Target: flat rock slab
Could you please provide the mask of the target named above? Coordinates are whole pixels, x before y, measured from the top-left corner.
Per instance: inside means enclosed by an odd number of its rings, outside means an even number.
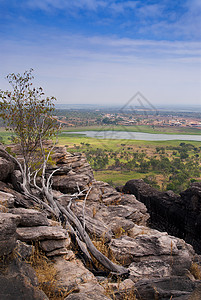
[[[166,233],[159,233],[151,236],[149,235],[142,235],[138,236],[134,239],[127,236],[123,236],[118,239],[111,240],[110,247],[116,259],[122,263],[130,263],[136,260],[134,259],[139,257],[156,256],[167,255],[169,256],[178,254],[179,251],[177,247],[176,242],[173,237],[168,236]]]
[[[41,241],[40,243],[40,247],[43,251],[48,252],[49,252],[62,248],[68,248],[70,245],[70,238],[68,237],[69,238],[58,240],[49,240]]]
[[[67,235],[67,231],[60,226],[55,227],[45,226],[37,226],[33,227],[20,227],[16,230],[18,237],[19,240],[24,241],[34,241],[50,239],[65,239]]]
[[[75,259],[68,261],[61,257],[55,257],[55,261],[54,266],[57,271],[57,281],[58,289],[67,289],[67,291],[74,290],[70,295],[64,299],[80,299],[85,300],[83,299],[90,300],[109,300],[104,294],[105,290],[98,282],[95,276],[87,269],[85,267],[81,261],[77,259]]]
[[[199,283],[194,282],[189,279],[185,277],[170,277],[168,278],[157,279],[153,280],[154,279],[140,280],[140,281],[136,283],[135,287],[137,291],[136,294],[139,298],[140,299],[146,300],[159,299],[168,300],[172,299],[179,300],[188,300],[193,291]],[[193,300],[198,300],[195,298],[193,298]]]
[[[133,282],[136,282],[141,279],[150,278],[161,278],[171,276],[171,272],[172,270],[170,264],[167,263],[162,260],[158,259],[159,260],[150,260],[150,259],[147,261],[139,262],[135,262],[130,265],[129,268],[130,273],[129,278],[132,279]]]
[[[37,226],[48,226],[49,224],[49,222],[45,214],[36,210],[32,209],[18,208],[14,208],[9,211],[13,214],[16,214],[21,216],[21,217],[19,225],[22,226],[28,227]]]

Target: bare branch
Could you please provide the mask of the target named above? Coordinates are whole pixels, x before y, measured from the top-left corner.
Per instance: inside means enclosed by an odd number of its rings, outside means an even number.
[[[36,178],[38,174],[38,173],[41,169],[41,168],[37,170],[33,173],[35,173],[33,179],[34,186],[38,191],[42,193],[42,188],[39,187],[36,182]]]
[[[86,201],[90,192],[92,188],[93,187],[90,187],[85,196],[83,204],[83,211],[82,209],[83,215],[83,227],[85,231],[85,207]]]
[[[49,190],[50,186],[50,181],[52,177],[57,171],[61,169],[61,167],[60,167],[56,169],[49,175],[47,182],[47,187]]]

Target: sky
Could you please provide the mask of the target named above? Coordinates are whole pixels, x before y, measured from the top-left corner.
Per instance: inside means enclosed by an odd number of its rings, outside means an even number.
[[[75,104],[123,105],[139,91],[147,98],[152,105],[201,105],[201,0],[141,0],[133,1],[109,0],[0,0],[0,89],[5,90],[11,88],[5,78],[9,73],[22,73],[30,68],[34,68],[34,86],[43,86],[46,96],[56,96],[58,103]]]

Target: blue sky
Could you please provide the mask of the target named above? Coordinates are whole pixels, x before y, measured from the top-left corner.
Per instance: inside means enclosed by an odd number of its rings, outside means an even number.
[[[139,90],[153,105],[166,104],[188,105],[201,104],[201,0],[121,1],[107,0],[0,0],[0,62],[1,66],[0,79],[0,89],[10,88],[4,77],[10,72],[20,72],[33,68],[35,77],[35,85],[43,87],[46,94],[56,96],[58,103],[114,104],[123,105]]]

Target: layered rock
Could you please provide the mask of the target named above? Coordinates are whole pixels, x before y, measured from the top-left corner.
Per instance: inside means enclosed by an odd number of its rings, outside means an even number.
[[[192,246],[188,245],[181,239],[170,236],[166,233],[162,233],[156,230],[151,230],[151,233],[139,234],[134,238],[127,236],[122,236],[118,239],[112,239],[110,243],[110,247],[116,260],[118,260],[121,264],[129,266],[131,279],[135,281],[143,278],[158,277],[162,277],[174,275],[184,276],[191,266],[194,253]]]
[[[103,299],[105,300],[110,299],[104,295],[105,290],[98,282],[96,278],[90,271],[86,269],[81,261],[75,258],[69,261],[66,260],[60,257],[55,259],[55,267],[57,271],[57,277],[58,279],[57,284],[57,288],[69,291],[72,291],[72,293],[64,299],[86,299],[86,300],[90,299],[94,300],[99,299]]]
[[[56,270],[57,282],[55,288],[55,294],[66,293],[66,300],[81,299],[110,299],[115,296],[119,300],[136,298],[146,300],[193,299],[193,295],[200,297],[199,283],[190,272],[195,253],[192,247],[183,240],[147,227],[147,222],[149,218],[148,210],[153,206],[155,210],[151,213],[156,223],[161,223],[160,229],[164,229],[167,221],[171,229],[176,228],[177,220],[177,212],[172,211],[174,207],[191,211],[191,217],[195,217],[197,223],[195,233],[200,233],[198,211],[200,207],[200,198],[199,186],[184,192],[180,197],[171,192],[161,193],[148,186],[144,185],[142,181],[137,181],[134,188],[129,192],[134,194],[122,194],[106,183],[94,180],[92,170],[81,153],[69,154],[64,147],[57,147],[55,153],[51,155],[55,165],[48,168],[47,175],[57,170],[54,174],[53,179],[54,196],[58,198],[61,204],[65,207],[71,203],[71,208],[96,244],[104,246],[115,260],[128,268],[130,272],[129,277],[120,283],[102,276],[96,277],[87,269],[70,248],[71,240],[67,230],[63,228],[59,222],[51,220],[51,214],[36,210],[33,202],[16,191],[18,181],[20,177],[19,170],[12,172],[8,175],[15,188],[9,183],[0,183],[0,208],[7,213],[0,213],[0,256],[12,257],[12,253],[16,246],[17,259],[11,259],[7,265],[8,274],[0,277],[0,299],[23,299],[23,292],[27,299],[47,299],[43,292],[38,289],[38,284],[33,269],[24,262],[33,251],[32,244],[37,244],[47,257],[51,258]],[[73,197],[73,201],[71,194],[79,191],[79,189],[88,191],[88,197]],[[169,210],[174,218],[171,224],[168,216]],[[131,185],[124,186],[124,192],[128,192]],[[178,220],[182,222],[187,220],[179,215]],[[191,232],[187,225],[184,225],[186,232]],[[181,199],[185,200],[185,205],[181,203]],[[8,285],[13,287],[9,292]],[[196,261],[199,265],[199,256]],[[17,284],[19,287],[16,293]]]
[[[138,200],[145,204],[151,217],[151,223],[153,227],[162,231],[166,231],[170,234],[180,237],[193,246],[197,253],[201,253],[201,216],[200,212],[201,208],[201,183],[193,183],[191,187],[185,191],[180,194],[180,196],[175,194],[171,191],[161,192],[153,188],[147,184],[142,180],[129,180],[123,188],[123,192],[135,195]]]
[[[81,190],[87,188],[90,183],[94,177],[93,176],[93,172],[90,165],[87,163],[85,155],[81,153],[77,153],[71,154],[66,151],[64,147],[56,147],[55,152],[52,157],[56,164],[56,168],[50,168],[46,173],[50,173],[54,170],[59,168],[59,170],[54,174],[53,179],[53,188],[62,192],[67,193],[72,193],[77,192],[78,186]]]
[[[33,269],[28,265],[17,258],[18,254],[21,258],[23,256],[26,258],[25,250],[21,244],[17,244],[17,237],[16,230],[17,226],[20,222],[20,216],[9,213],[0,213],[0,270],[1,268],[0,277],[0,299],[16,300],[27,299],[35,300],[39,299],[48,299],[46,295],[38,288],[38,283],[36,275]],[[15,255],[12,255],[16,247],[19,251],[15,251]]]

